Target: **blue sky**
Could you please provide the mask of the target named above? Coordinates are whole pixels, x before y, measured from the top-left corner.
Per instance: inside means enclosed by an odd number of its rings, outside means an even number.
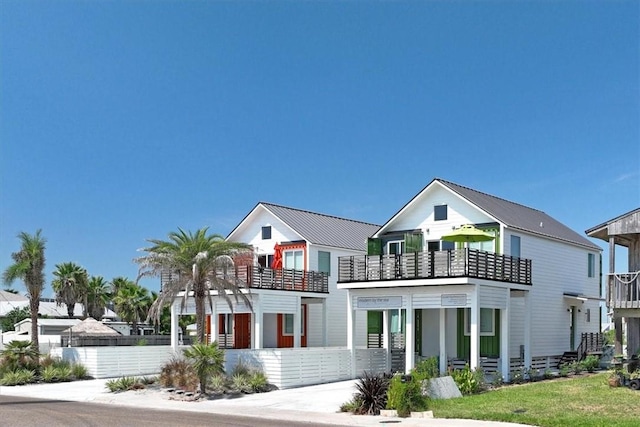
[[[163,238],[178,227],[194,230],[204,226],[226,236],[259,200],[381,224],[436,176],[544,211],[579,232],[640,206],[640,3],[636,1],[146,1],[0,1],[0,269],[5,270],[19,244],[16,234],[41,228],[47,240],[47,281],[58,262],[73,261],[108,279],[121,275],[135,278],[138,268],[132,261],[147,238]],[[143,285],[156,290],[159,284],[151,280]]]

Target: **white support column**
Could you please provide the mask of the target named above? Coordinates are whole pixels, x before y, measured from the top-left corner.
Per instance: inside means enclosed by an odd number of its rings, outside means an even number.
[[[356,371],[355,346],[355,313],[353,305],[353,297],[348,289],[347,294],[348,303],[347,301],[347,347],[350,351],[351,361],[351,377],[355,379],[357,375]]]
[[[442,375],[446,374],[448,359],[447,361],[446,342],[446,308],[440,308],[439,311],[439,370]]]
[[[505,382],[510,382],[510,361],[509,352],[510,346],[509,337],[510,331],[509,333],[510,302],[510,289],[506,289],[506,307],[500,310],[500,356],[501,362],[500,371]]]
[[[253,332],[251,335],[252,347],[254,349],[263,349],[263,315],[260,301],[254,298],[253,305],[253,312],[252,316]]]
[[[216,302],[214,299],[212,306],[212,310],[209,321],[210,325],[210,333],[209,342],[212,343],[218,340],[218,316]]]
[[[530,291],[524,291],[524,323],[525,321],[524,330],[524,366],[530,369],[532,360],[531,349],[531,310],[532,312],[531,302]]]
[[[415,363],[415,353],[414,312],[412,304],[412,296],[411,294],[407,296],[406,312],[405,337],[405,373],[409,374]]]
[[[294,348],[301,348],[301,332],[302,334],[301,325],[301,313],[302,309],[301,302],[301,297],[297,295],[296,300],[296,305],[297,309],[294,314],[293,319],[294,324],[293,325],[294,344],[293,345]]]
[[[171,346],[174,352],[177,352],[179,343],[179,332],[178,313],[174,303],[172,301],[170,308],[171,332]]]
[[[385,372],[391,372],[391,348],[390,325],[390,321],[389,310],[385,309],[382,313],[383,313],[383,328],[382,332],[383,336],[383,347],[386,351],[386,368]]]
[[[323,346],[326,347],[329,345],[328,337],[329,335],[329,325],[327,307],[327,300],[326,298],[322,300],[321,308],[322,312],[322,323],[323,327],[322,331],[322,338]]]
[[[480,365],[480,317],[479,294],[480,290],[477,284],[471,296],[470,321],[470,356],[469,367],[473,370],[477,369]]]

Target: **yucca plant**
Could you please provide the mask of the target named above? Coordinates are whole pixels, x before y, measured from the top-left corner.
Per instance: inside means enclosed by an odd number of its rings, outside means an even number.
[[[72,376],[77,379],[84,379],[88,378],[88,372],[87,368],[83,365],[78,363],[73,363],[70,368],[72,373]]]
[[[110,392],[115,392],[126,391],[132,389],[138,381],[133,377],[125,377],[127,376],[107,381],[105,385]]]
[[[261,371],[256,370],[251,373],[248,380],[248,384],[252,391],[258,393],[262,392],[267,391],[268,387],[268,380],[266,375]]]
[[[248,393],[252,391],[252,389],[249,383],[249,376],[245,374],[238,373],[231,377],[231,386],[234,391],[238,393]]]
[[[0,364],[9,371],[15,371],[21,369],[32,370],[36,371],[39,367],[39,352],[35,349],[30,341],[16,341],[14,340],[5,345],[5,349],[0,352]]]
[[[0,380],[0,385],[9,386],[22,385],[34,382],[36,377],[36,373],[34,370],[22,369],[16,369],[18,370],[10,371],[6,372]]]
[[[223,393],[226,389],[228,384],[228,380],[225,375],[221,374],[216,374],[211,377],[209,383],[210,390],[215,393]]]

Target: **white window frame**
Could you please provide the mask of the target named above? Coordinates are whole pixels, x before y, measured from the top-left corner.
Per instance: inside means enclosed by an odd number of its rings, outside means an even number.
[[[480,320],[481,324],[479,325],[480,329],[480,336],[495,336],[495,309],[491,308],[480,308]],[[491,331],[482,331],[482,315],[483,309],[486,314],[486,310],[490,310],[491,314]],[[464,311],[465,336],[470,336],[470,308],[465,308]]]
[[[293,269],[303,271],[304,269],[304,251],[301,249],[292,249],[290,250],[285,250],[282,255],[283,257],[283,268],[288,269]],[[300,257],[302,265],[301,265],[299,269],[295,269],[295,264],[296,254],[300,252]],[[293,258],[294,266],[288,266],[286,261],[289,254],[293,254]]]
[[[390,255],[392,254],[390,249],[392,244],[398,244],[400,249],[400,251],[395,253],[397,254],[395,255],[399,255],[404,253],[405,249],[405,241],[403,240],[391,240],[393,241],[388,241],[386,244],[386,252],[389,256]]]

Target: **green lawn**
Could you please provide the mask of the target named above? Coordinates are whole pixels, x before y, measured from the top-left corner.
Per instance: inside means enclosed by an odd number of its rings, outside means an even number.
[[[431,401],[429,407],[437,418],[456,418],[512,422],[540,426],[604,426],[608,427],[623,426],[640,426],[640,391],[635,391],[624,387],[610,388],[607,383],[607,373],[601,373],[563,379],[503,387],[496,390],[457,399]]]

